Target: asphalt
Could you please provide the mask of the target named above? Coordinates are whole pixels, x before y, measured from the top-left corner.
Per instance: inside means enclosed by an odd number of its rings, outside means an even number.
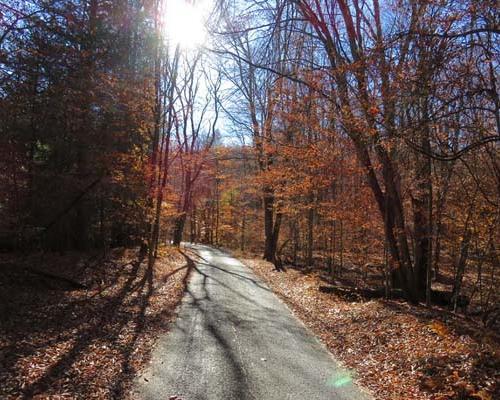
[[[352,373],[341,367],[328,351],[250,269],[226,253],[207,246],[191,245],[202,259],[194,264],[186,295],[178,311],[178,316],[169,333],[159,339],[154,349],[151,363],[143,373],[136,378],[133,397],[146,400],[164,400],[176,396],[183,400],[256,400],[309,399],[367,400],[372,398],[354,383]]]

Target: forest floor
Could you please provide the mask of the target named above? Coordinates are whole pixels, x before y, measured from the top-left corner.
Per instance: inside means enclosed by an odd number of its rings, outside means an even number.
[[[139,259],[138,250],[115,249],[105,259],[100,255],[67,254],[63,256],[52,254],[36,254],[24,257],[8,254],[0,255],[0,399],[113,399],[125,397],[138,370],[148,361],[153,342],[158,335],[166,331],[184,292],[189,271],[185,258],[175,249],[160,249],[160,256],[151,272],[146,261]],[[70,280],[54,279],[47,274],[66,277]],[[74,282],[84,285],[77,289]]]
[[[312,331],[326,344],[330,351],[348,367],[356,370],[361,384],[370,389],[376,398],[382,400],[410,399],[419,400],[485,400],[500,399],[500,349],[498,335],[481,327],[477,321],[438,307],[413,306],[405,302],[392,300],[347,300],[333,294],[319,292],[319,286],[325,282],[321,272],[289,268],[284,272],[276,272],[270,263],[243,255],[240,259],[255,271]]]

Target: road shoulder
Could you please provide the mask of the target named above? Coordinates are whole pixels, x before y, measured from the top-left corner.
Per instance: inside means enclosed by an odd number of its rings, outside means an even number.
[[[346,301],[331,294],[321,293],[318,289],[320,281],[317,275],[288,268],[286,273],[275,272],[271,264],[257,258],[243,258],[242,262],[248,266],[291,308],[293,312],[327,347],[331,353],[347,367],[355,370],[360,384],[370,390],[377,399],[411,398],[417,400],[454,399],[463,394],[466,399],[491,399],[499,393],[495,385],[495,371],[500,362],[494,350],[499,347],[490,340],[479,341],[473,333],[466,331],[464,322],[447,313],[431,312],[423,307],[414,307],[402,302],[381,300],[363,301]]]

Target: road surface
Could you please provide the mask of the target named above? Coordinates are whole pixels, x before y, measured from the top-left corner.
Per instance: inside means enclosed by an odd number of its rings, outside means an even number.
[[[302,325],[290,311],[250,269],[224,252],[203,245],[190,245],[202,259],[192,265],[193,269],[187,292],[180,307],[178,316],[169,333],[159,339],[154,349],[151,364],[135,381],[134,398],[149,400],[166,400],[176,395],[183,400],[275,400],[293,399],[322,400],[327,399],[350,400],[366,400],[372,398],[353,383],[350,372],[340,367],[323,345]]]

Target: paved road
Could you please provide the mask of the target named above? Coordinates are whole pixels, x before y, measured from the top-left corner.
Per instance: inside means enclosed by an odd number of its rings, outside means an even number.
[[[308,399],[368,400],[369,396],[353,384],[349,372],[341,368],[324,347],[291,313],[287,307],[245,266],[225,253],[207,246],[191,246],[203,260],[195,264],[185,298],[181,305],[178,317],[171,331],[159,340],[153,352],[152,363],[144,373],[136,379],[135,396],[140,399],[161,400],[177,395],[184,400],[247,400]]]

